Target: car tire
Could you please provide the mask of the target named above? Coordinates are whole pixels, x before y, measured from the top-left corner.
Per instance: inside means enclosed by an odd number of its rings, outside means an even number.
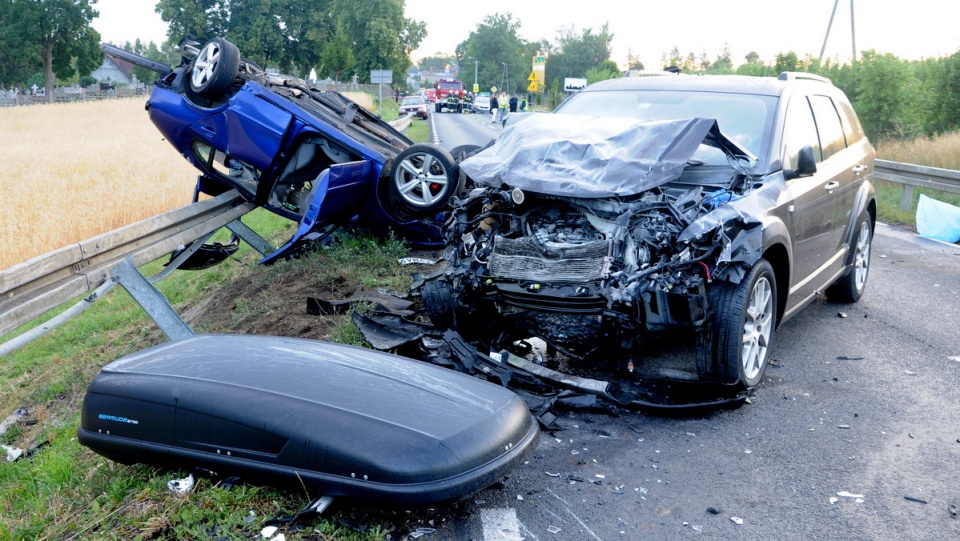
[[[451,155],[457,164],[458,164],[468,157],[473,153],[482,148],[482,147],[478,145],[467,144],[455,147],[449,151]]]
[[[217,37],[207,42],[194,59],[191,67],[190,80],[190,86],[193,91],[202,96],[209,99],[216,99],[222,96],[232,85],[238,72],[240,61],[239,50],[235,45],[221,37]]]
[[[713,305],[712,329],[706,331],[710,336],[707,344],[709,360],[715,372],[716,379],[723,383],[734,383],[745,389],[755,387],[761,380],[769,358],[770,348],[776,323],[777,299],[776,279],[772,266],[765,260],[761,259],[738,284],[718,282],[711,287],[710,298]]]
[[[852,266],[847,274],[843,276],[826,290],[826,294],[829,300],[836,302],[848,303],[857,302],[863,295],[869,273],[870,258],[873,232],[871,222],[868,216],[864,216],[860,221],[851,248],[853,252]]]
[[[438,146],[426,143],[419,143],[406,148],[397,155],[390,169],[388,191],[389,201],[394,210],[404,215],[413,214],[428,214],[443,208],[449,200],[459,189],[460,174],[458,165],[449,152]]]

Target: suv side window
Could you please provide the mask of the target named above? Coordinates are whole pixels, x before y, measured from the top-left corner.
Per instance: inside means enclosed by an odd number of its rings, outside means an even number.
[[[814,114],[820,139],[824,160],[846,148],[846,142],[839,116],[833,102],[828,96],[814,95],[809,97]]]
[[[810,106],[805,96],[796,96],[790,100],[785,116],[783,138],[784,150],[784,167],[790,168],[796,167],[799,150],[805,146],[812,146],[818,163],[823,159],[816,127]]]
[[[849,146],[865,137],[862,127],[850,103],[843,100],[835,101],[841,116],[848,146]]]

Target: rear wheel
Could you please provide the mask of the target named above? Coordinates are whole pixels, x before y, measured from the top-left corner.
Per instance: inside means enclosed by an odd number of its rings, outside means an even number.
[[[459,168],[451,154],[441,147],[425,143],[413,145],[402,151],[396,157],[390,170],[388,192],[391,206],[405,216],[411,211],[415,214],[427,214],[437,211],[446,205],[451,196],[455,194],[459,187]]]
[[[761,380],[769,358],[769,351],[776,322],[776,309],[777,305],[776,280],[772,266],[765,260],[761,259],[738,284],[723,282],[715,283],[711,295],[714,307],[713,323],[707,347],[709,358],[719,380],[725,383],[736,383],[745,388],[755,387]]]
[[[857,233],[852,245],[853,257],[852,267],[848,273],[827,289],[826,293],[829,299],[836,302],[856,302],[862,297],[869,273],[870,256],[873,230],[868,216],[863,216],[857,229]]]
[[[194,59],[190,77],[190,85],[192,90],[204,97],[210,99],[216,99],[223,95],[231,86],[238,72],[240,60],[239,51],[235,45],[221,37],[217,37],[206,43]]]

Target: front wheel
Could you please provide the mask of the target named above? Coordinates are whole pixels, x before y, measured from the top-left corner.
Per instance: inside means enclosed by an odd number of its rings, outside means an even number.
[[[714,283],[710,296],[713,303],[714,314],[707,344],[708,358],[719,380],[726,383],[735,383],[744,388],[754,388],[761,380],[767,364],[776,321],[777,298],[776,281],[772,266],[765,260],[761,259],[737,285],[725,282]]]
[[[443,208],[459,188],[459,168],[451,154],[441,147],[425,143],[410,146],[399,153],[394,161],[389,174],[388,194],[391,205],[405,215],[410,210],[415,214],[428,214]]]
[[[832,285],[826,291],[827,296],[831,301],[851,303],[858,301],[863,295],[868,277],[873,233],[869,216],[864,216],[861,220],[852,246],[853,256],[852,266],[848,273]]]
[[[231,86],[238,72],[240,60],[239,50],[235,45],[221,37],[217,37],[206,43],[193,61],[190,79],[191,89],[202,96],[209,99],[216,99],[223,95]]]

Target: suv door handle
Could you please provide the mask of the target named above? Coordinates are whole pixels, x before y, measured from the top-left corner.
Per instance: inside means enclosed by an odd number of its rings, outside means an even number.
[[[859,165],[858,165],[853,168],[853,172],[858,175],[867,169],[866,165],[861,164]]]
[[[839,187],[839,183],[836,181],[831,181],[824,186],[824,189],[829,192],[833,191]]]

